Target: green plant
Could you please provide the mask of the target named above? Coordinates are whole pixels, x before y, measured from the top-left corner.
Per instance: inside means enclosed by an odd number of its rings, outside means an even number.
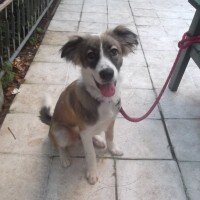
[[[5,61],[7,62],[4,62],[2,67],[1,70],[2,72],[3,70],[4,74],[1,80],[2,81],[2,85],[4,89],[11,81],[13,81],[15,73],[11,70],[13,70],[12,63],[9,61]]]
[[[44,29],[43,29],[39,27],[36,28],[37,33],[41,34],[45,32]]]
[[[35,35],[34,35],[30,37],[29,42],[31,45],[36,45],[37,43],[37,39]]]

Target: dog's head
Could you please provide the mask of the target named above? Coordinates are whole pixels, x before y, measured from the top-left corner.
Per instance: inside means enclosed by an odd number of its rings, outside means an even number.
[[[118,26],[114,29],[104,33],[99,36],[95,35],[79,36],[74,36],[62,47],[61,52],[61,58],[65,57],[67,61],[71,61],[76,65],[80,65],[82,68],[82,75],[84,82],[86,86],[92,88],[97,97],[98,93],[104,97],[112,97],[115,93],[115,89],[119,76],[120,67],[122,66],[123,58],[125,56],[132,51],[133,47],[137,45],[138,43],[136,34],[135,34],[128,29],[123,26]]]

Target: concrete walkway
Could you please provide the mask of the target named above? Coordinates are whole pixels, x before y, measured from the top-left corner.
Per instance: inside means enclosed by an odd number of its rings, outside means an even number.
[[[41,100],[44,93],[50,93],[56,101],[64,87],[79,76],[79,67],[75,68],[61,59],[58,51],[67,40],[69,34],[79,32],[98,33],[119,24],[125,24],[139,35],[140,45],[135,53],[126,58],[122,69],[123,83],[122,101],[125,110],[131,114],[139,116],[146,111],[155,99],[155,95],[160,89],[168,73],[177,53],[176,43],[188,28],[194,13],[194,9],[187,1],[173,0],[78,0],[62,0],[50,25],[43,41],[27,74],[25,83],[21,85],[20,92],[16,97],[4,122],[0,134],[0,200],[7,200],[137,200],[199,200],[200,196],[200,75],[198,67],[191,61],[177,93],[173,93],[167,90],[160,104],[146,121],[139,123],[129,123],[119,115],[115,126],[116,138],[125,155],[120,158],[113,158],[104,151],[98,151],[98,169],[100,176],[98,183],[93,186],[89,185],[84,177],[85,163],[83,157],[83,150],[81,144],[70,149],[73,160],[71,167],[67,169],[61,167],[57,153],[52,147],[48,138],[48,126],[42,124],[38,118]],[[16,140],[12,135],[10,130],[15,134]]]

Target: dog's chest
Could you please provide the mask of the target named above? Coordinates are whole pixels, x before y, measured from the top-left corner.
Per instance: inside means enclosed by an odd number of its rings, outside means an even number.
[[[104,103],[101,103],[101,104],[98,109],[98,114],[99,116],[97,122],[92,126],[88,129],[92,132],[93,135],[98,134],[104,131],[106,131],[111,122],[115,119],[118,112],[118,107],[116,106],[116,102],[108,102]]]
[[[114,102],[108,102],[104,103],[101,103],[101,104],[98,109],[99,118],[99,122],[103,122],[108,120],[111,119],[115,118],[117,114],[117,110],[116,110]]]

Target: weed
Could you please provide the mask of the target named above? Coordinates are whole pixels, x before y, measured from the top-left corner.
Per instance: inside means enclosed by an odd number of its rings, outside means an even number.
[[[37,33],[41,34],[45,32],[45,30],[39,27],[36,28]]]
[[[34,35],[30,37],[29,42],[30,44],[34,46],[35,45],[37,44],[37,39],[35,35]]]
[[[13,81],[15,73],[11,70],[13,70],[12,63],[9,61],[5,61],[7,62],[4,62],[2,67],[1,70],[2,72],[3,70],[4,74],[1,80],[2,81],[2,85],[4,89],[11,81]]]

